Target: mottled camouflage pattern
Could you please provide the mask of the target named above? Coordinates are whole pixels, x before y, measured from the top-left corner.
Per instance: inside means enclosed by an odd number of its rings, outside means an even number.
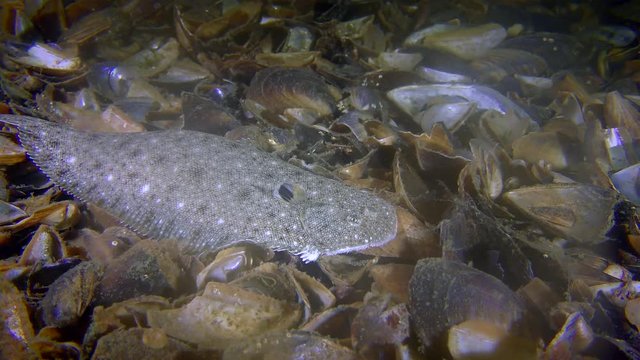
[[[396,216],[394,207],[371,193],[346,186],[337,181],[318,176],[282,161],[249,145],[235,142],[210,134],[188,131],[164,131],[124,134],[80,132],[65,126],[30,117],[1,115],[0,120],[18,127],[21,143],[33,160],[53,182],[80,199],[97,204],[121,219],[133,229],[153,238],[178,240],[188,252],[196,253],[242,241],[251,241],[269,248],[290,251],[311,262],[321,255],[336,254],[383,244],[393,238],[396,232]],[[283,185],[297,190],[294,199],[281,195]]]

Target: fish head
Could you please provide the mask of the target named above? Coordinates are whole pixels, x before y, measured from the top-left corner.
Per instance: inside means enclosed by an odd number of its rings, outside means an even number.
[[[365,249],[371,247],[381,246],[395,237],[397,229],[397,221],[395,207],[372,193],[367,191],[356,189],[342,185],[330,184],[326,187],[319,186],[313,189],[305,189],[287,183],[283,198],[288,199],[287,206],[291,215],[299,226],[301,236],[298,241],[301,242],[300,250],[294,251],[306,261],[312,261],[321,255],[332,255]]]

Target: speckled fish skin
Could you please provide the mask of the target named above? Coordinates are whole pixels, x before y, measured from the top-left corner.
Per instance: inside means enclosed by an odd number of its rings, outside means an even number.
[[[1,121],[18,127],[21,143],[31,158],[53,182],[81,200],[95,203],[121,219],[134,230],[156,239],[176,239],[189,254],[217,249],[236,242],[249,241],[277,250],[286,250],[299,255],[306,261],[312,261],[321,255],[338,254],[384,244],[396,235],[396,218],[395,207],[369,192],[346,186],[339,182],[316,175],[282,161],[249,145],[236,142],[214,135],[190,131],[159,131],[124,134],[82,132],[40,119],[23,116],[0,115]],[[290,184],[303,191],[304,197],[287,202],[279,194],[278,189],[284,184]]]

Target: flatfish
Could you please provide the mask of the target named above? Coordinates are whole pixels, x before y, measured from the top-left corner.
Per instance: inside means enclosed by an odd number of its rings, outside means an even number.
[[[250,145],[232,141],[219,136],[199,132],[173,130],[136,133],[92,133],[75,130],[67,126],[27,116],[0,115],[0,121],[17,127],[21,144],[38,167],[57,185],[80,200],[94,203],[116,216],[132,229],[152,238],[176,240],[189,253],[199,253],[224,247],[237,242],[251,242],[276,250],[287,250],[307,261],[313,261],[321,255],[338,254],[381,245],[395,237],[397,223],[395,207],[372,193],[347,186],[337,181],[316,175],[281,160]]]

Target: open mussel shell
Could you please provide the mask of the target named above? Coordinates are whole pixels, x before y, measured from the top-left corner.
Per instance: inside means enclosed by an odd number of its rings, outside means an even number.
[[[418,169],[410,164],[408,156],[401,152],[397,152],[393,162],[393,173],[394,187],[405,205],[416,215],[420,218],[432,224],[436,224],[441,220],[443,215],[450,205],[450,201],[448,191],[442,184],[434,183],[428,183],[422,178]]]
[[[476,104],[477,108],[483,110],[494,110],[502,114],[506,114],[512,112],[520,118],[533,122],[528,114],[520,107],[512,101],[497,91],[488,87],[477,85],[445,84],[434,84],[430,85],[410,85],[396,88],[386,93],[387,97],[402,110],[412,116],[423,110],[435,100],[444,97],[452,97],[461,98]]]
[[[55,75],[63,75],[81,71],[84,66],[81,60],[77,55],[77,48],[73,47],[66,49],[59,48],[54,46],[40,43],[36,43],[29,48],[24,55],[13,58],[12,60],[26,67],[46,74]]]
[[[593,185],[572,183],[573,184],[553,184],[534,186],[521,188],[504,193],[503,197],[507,204],[552,233],[556,235],[579,243],[590,244],[601,242],[605,240],[605,234],[612,224],[613,208],[618,200],[614,191]]]
[[[527,283],[533,278],[532,263],[523,252],[512,236],[501,227],[498,220],[485,210],[483,212],[483,204],[475,201],[469,196],[460,196],[454,199],[455,203],[450,215],[447,219],[441,221],[439,225],[443,259],[454,260],[464,263],[473,263],[476,268],[496,277],[513,287],[521,286]]]
[[[515,293],[499,280],[483,272],[459,262],[435,258],[427,258],[419,261],[416,266],[409,285],[409,305],[410,313],[415,330],[423,344],[428,347],[435,346],[441,346],[447,331],[453,326],[468,320],[482,320],[493,324],[505,330],[515,330],[518,322],[522,320],[525,314],[525,306],[523,302]]]

